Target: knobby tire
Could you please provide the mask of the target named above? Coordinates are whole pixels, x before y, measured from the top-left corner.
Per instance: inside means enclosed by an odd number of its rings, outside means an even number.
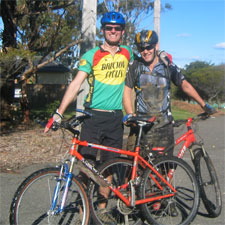
[[[194,219],[197,213],[198,208],[199,204],[199,187],[193,171],[189,165],[181,159],[171,156],[166,156],[160,157],[153,162],[154,167],[168,181],[168,173],[170,169],[174,169],[172,180],[170,180],[170,184],[177,190],[174,196],[149,202],[141,205],[142,211],[146,219],[150,224],[171,225],[186,225],[191,223]],[[141,198],[156,197],[163,195],[170,194],[171,190],[149,169],[146,169],[143,175],[140,190]],[[160,189],[152,177],[156,179],[162,186],[163,190]]]
[[[210,158],[207,152],[204,156],[203,150],[200,148],[195,150],[195,157],[194,162],[196,173],[197,179],[199,183],[200,191],[200,195],[203,203],[209,215],[209,217],[214,218],[219,216],[221,212],[222,208],[222,199],[220,187],[216,171]]]
[[[73,177],[71,185],[69,189],[67,198],[65,208],[62,213],[55,215],[49,216],[47,213],[50,208],[51,203],[58,176],[59,176],[60,170],[59,168],[46,168],[37,171],[32,174],[23,181],[17,190],[14,196],[11,204],[10,213],[10,224],[17,225],[32,225],[36,224],[40,225],[55,224],[75,224],[78,220],[82,221],[82,225],[88,225],[89,219],[89,212],[88,199],[85,191],[79,180],[75,177]],[[65,181],[65,177],[61,182],[61,186],[58,199],[58,203],[61,202],[61,194],[62,194]],[[81,206],[83,212],[81,214]]]

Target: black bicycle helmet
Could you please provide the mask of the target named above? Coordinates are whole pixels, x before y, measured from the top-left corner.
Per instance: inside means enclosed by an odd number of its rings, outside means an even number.
[[[124,29],[125,25],[125,20],[122,14],[112,11],[114,12],[108,12],[104,14],[101,20],[101,25],[104,26],[106,24],[118,24],[122,26]]]
[[[143,31],[139,32],[136,34],[135,43],[137,47],[144,47],[152,45],[156,45],[158,42],[158,36],[156,32],[151,30],[141,30]]]

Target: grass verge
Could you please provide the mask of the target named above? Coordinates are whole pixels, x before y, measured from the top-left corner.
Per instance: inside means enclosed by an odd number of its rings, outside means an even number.
[[[190,117],[193,117],[197,115],[194,113],[192,113],[182,109],[180,109],[177,107],[172,107],[172,114],[174,118],[174,120],[184,120]]]

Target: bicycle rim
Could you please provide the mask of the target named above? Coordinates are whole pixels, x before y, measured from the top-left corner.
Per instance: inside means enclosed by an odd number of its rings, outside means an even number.
[[[171,197],[149,202],[150,203],[142,204],[141,207],[147,220],[150,224],[173,225],[180,224],[185,225],[191,223],[195,217],[198,209],[199,203],[199,190],[198,185],[193,172],[189,165],[182,160],[175,157],[162,157],[157,159],[153,164],[157,171],[161,174],[168,180],[168,174],[171,169],[174,169],[172,180],[170,180],[170,184],[176,189],[176,194]],[[157,197],[163,195],[170,194],[171,192],[170,188],[164,183],[148,168],[143,175],[143,179],[141,185],[140,193],[142,198]],[[160,190],[156,183],[150,176],[153,176],[162,186],[164,190]]]
[[[205,157],[202,150],[203,149],[198,149],[196,154],[195,157],[195,166],[197,179],[199,183],[200,191],[201,198],[206,209],[210,217],[217,217],[220,215],[222,207],[222,198],[219,183],[215,169],[212,162],[207,153],[206,153]]]
[[[10,224],[23,225],[31,225],[39,224],[37,225],[58,224],[73,224],[80,220],[83,225],[88,225],[89,214],[88,201],[85,191],[77,179],[73,178],[71,185],[69,189],[66,203],[63,212],[56,215],[49,215],[48,211],[49,212],[53,195],[57,180],[59,175],[60,169],[56,168],[48,168],[37,171],[24,180],[16,192],[11,205],[10,214]],[[61,187],[59,193],[58,199],[58,204],[61,200],[61,196],[65,182],[65,178],[61,182]],[[80,210],[80,209],[82,208],[82,214]]]
[[[93,224],[100,224],[105,225],[106,221],[99,215],[99,204],[103,202],[107,202],[106,208],[106,212],[113,218],[111,222],[109,220],[107,224],[126,225],[136,225],[143,224],[140,218],[141,214],[139,208],[135,207],[127,207],[114,193],[110,191],[107,201],[99,192],[99,185],[93,182],[90,182],[88,190],[90,211],[92,215]],[[117,187],[125,183],[125,179],[126,180],[130,179],[132,167],[132,161],[125,159],[118,158],[110,161],[102,165],[98,168],[99,172],[104,175],[104,177],[112,176],[112,184]],[[130,191],[129,188],[120,191],[125,195],[128,195]]]

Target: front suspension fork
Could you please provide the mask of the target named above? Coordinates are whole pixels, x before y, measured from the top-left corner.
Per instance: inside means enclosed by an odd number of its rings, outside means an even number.
[[[57,179],[57,183],[54,192],[52,200],[52,202],[50,210],[52,212],[54,211],[54,215],[55,214],[60,213],[63,211],[65,205],[68,192],[73,177],[73,173],[72,173],[74,165],[75,159],[75,157],[72,157],[70,166],[70,168],[66,162],[61,165],[59,177]],[[64,178],[65,182],[61,202],[58,209],[55,212],[56,205],[57,207],[58,198],[61,187],[61,182]]]

